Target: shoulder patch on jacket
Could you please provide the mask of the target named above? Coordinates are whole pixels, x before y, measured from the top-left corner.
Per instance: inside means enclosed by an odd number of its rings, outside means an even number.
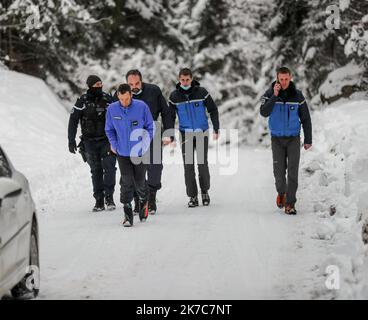
[[[73,113],[75,111],[73,109],[79,110],[80,111],[84,110],[86,108],[84,104],[83,103],[83,107],[77,107],[76,104],[73,108],[72,111],[73,110]]]
[[[103,98],[106,102],[111,103],[112,101],[112,96],[104,92],[103,93]]]
[[[261,99],[261,103],[262,105],[265,104],[265,103],[269,98],[265,96],[262,96]]]
[[[178,103],[173,102],[170,98],[168,101],[168,102],[174,105],[177,105]]]

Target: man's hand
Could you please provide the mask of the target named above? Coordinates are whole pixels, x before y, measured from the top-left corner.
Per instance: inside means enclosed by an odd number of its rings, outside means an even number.
[[[163,144],[165,145],[169,145],[171,142],[171,138],[169,137],[164,137],[162,140]]]
[[[111,146],[110,147],[111,151],[115,154],[117,154],[116,150]]]
[[[69,142],[69,151],[74,154],[76,153],[77,149],[76,143],[75,140],[71,142]]]
[[[279,94],[280,89],[281,91],[281,85],[278,83],[277,82],[274,86],[273,91],[274,89],[274,96],[276,96],[276,98]]]
[[[304,144],[304,149],[307,150],[311,148],[312,146],[312,144]]]
[[[213,133],[213,140],[218,140],[219,139],[219,135],[221,134],[218,133]]]

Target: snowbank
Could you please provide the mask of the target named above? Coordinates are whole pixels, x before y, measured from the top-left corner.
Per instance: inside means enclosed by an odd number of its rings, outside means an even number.
[[[0,70],[0,144],[5,150],[18,170],[25,174],[30,183],[35,201],[41,197],[50,198],[51,194],[63,192],[67,185],[60,187],[57,183],[62,181],[67,173],[72,173],[73,161],[78,161],[77,157],[69,157],[67,143],[67,129],[68,113],[54,94],[42,80],[16,72]]]
[[[326,102],[331,103],[336,101],[343,97],[349,97],[355,92],[362,91],[361,86],[363,80],[364,68],[358,65],[353,62],[350,62],[345,66],[337,69],[330,73],[324,83],[320,87],[319,91],[322,102]]]
[[[22,74],[10,71],[0,70],[0,93],[1,97],[0,106],[0,142],[13,161],[15,166],[26,173],[31,173],[36,171],[41,167],[50,167],[53,163],[57,162],[64,153],[67,145],[67,135],[66,130],[68,115],[66,111],[54,95],[42,80]],[[64,146],[60,144],[60,137],[65,136]],[[36,156],[37,161],[30,160]]]
[[[342,104],[335,104],[323,111],[313,113],[314,143],[313,149],[302,156],[301,169],[301,180],[303,187],[301,191],[304,201],[308,202],[313,209],[316,218],[314,233],[312,237],[318,241],[326,241],[325,245],[329,254],[325,262],[320,268],[321,273],[325,273],[326,267],[332,265],[338,267],[340,275],[340,290],[333,291],[333,297],[349,299],[354,298],[368,298],[368,261],[366,257],[367,251],[363,243],[362,229],[366,227],[365,236],[367,238],[368,210],[368,127],[367,123],[368,115],[368,101],[356,101]]]

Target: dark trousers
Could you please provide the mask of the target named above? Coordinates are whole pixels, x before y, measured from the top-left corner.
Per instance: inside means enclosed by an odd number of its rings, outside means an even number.
[[[145,160],[144,160],[147,165],[147,177],[146,184],[149,191],[156,191],[161,189],[161,180],[163,167],[162,162],[162,143],[161,141],[162,137],[159,131],[155,136],[155,141],[151,142],[149,150],[144,156]]]
[[[197,186],[195,169],[194,156],[194,152],[196,152],[197,158],[197,162],[199,177],[199,183],[201,191],[204,193],[208,191],[210,187],[210,176],[208,164],[208,132],[181,132],[180,136],[181,138],[181,145],[183,158],[186,189],[187,197],[193,197],[198,195],[198,190]]]
[[[93,195],[95,199],[103,199],[104,197],[108,197],[113,196],[116,180],[116,159],[115,155],[111,152],[110,148],[110,144],[107,139],[97,141],[93,140],[83,140],[86,156],[87,163],[90,167],[93,187]]]
[[[163,167],[162,160],[162,145],[160,145],[160,150],[155,150],[155,153],[159,153],[154,157],[153,153],[154,153],[152,144],[151,143],[150,154],[150,162],[147,166],[147,178],[146,183],[149,191],[151,191],[155,192],[160,189],[161,189],[161,180]]]
[[[149,151],[144,155],[143,160],[146,165],[147,179],[145,179],[146,187],[147,192],[156,192],[161,189],[162,185],[161,184],[161,180],[163,168],[162,159],[162,141],[161,143],[162,135],[158,129],[153,140],[150,145]],[[138,199],[138,193],[134,191],[134,198]]]
[[[117,156],[120,171],[121,175],[120,184],[121,188],[120,195],[120,199],[121,203],[130,203],[133,199],[134,191],[136,191],[138,196],[141,200],[146,200],[146,187],[145,183],[146,165],[142,162],[140,158]]]
[[[287,193],[286,204],[293,204],[297,201],[296,196],[298,185],[298,175],[300,155],[300,136],[295,137],[271,137],[273,160],[273,173],[274,173],[276,189],[278,193]],[[286,169],[287,171],[287,180],[286,177]]]

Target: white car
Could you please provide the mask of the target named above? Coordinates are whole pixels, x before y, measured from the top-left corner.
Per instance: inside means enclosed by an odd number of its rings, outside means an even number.
[[[5,296],[11,293],[14,298],[28,299],[37,297],[39,290],[39,260],[38,227],[35,205],[31,196],[28,182],[24,175],[19,172],[14,168],[9,159],[0,146],[0,299]]]

